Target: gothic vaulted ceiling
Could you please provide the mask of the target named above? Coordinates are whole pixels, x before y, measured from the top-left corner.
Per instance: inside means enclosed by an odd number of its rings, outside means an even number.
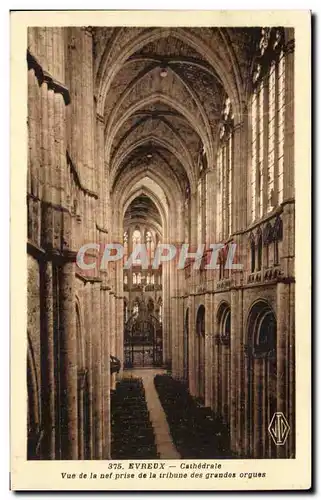
[[[135,169],[144,167],[147,172],[156,172],[166,179],[180,195],[195,188],[199,172],[199,156],[205,152],[209,166],[213,165],[219,125],[226,98],[230,99],[236,119],[240,116],[245,100],[251,64],[250,54],[257,39],[257,29],[183,28],[141,28],[93,28],[95,65],[95,94],[97,102],[97,111],[104,120],[105,132],[105,160],[110,172],[112,189],[129,170],[135,177]]]

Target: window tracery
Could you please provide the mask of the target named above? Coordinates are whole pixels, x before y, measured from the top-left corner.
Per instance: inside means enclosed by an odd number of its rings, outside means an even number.
[[[283,47],[284,43],[284,37],[283,30],[278,28],[262,28],[261,33],[261,38],[259,42],[259,52],[253,71],[253,93],[251,99],[251,155],[250,178],[250,217],[252,221],[262,217],[264,213],[271,211],[283,202],[284,147],[285,101],[285,60]],[[265,200],[265,183],[267,187],[267,194]]]

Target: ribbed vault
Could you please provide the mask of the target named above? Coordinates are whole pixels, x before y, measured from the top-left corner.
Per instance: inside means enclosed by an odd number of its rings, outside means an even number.
[[[122,212],[125,203],[124,192],[130,197],[132,187],[142,175],[159,184],[166,194],[176,193],[171,203],[168,197],[168,207],[173,214],[180,210],[186,194],[195,192],[200,172],[200,158],[206,158],[206,167],[215,168],[216,147],[220,123],[226,99],[230,99],[236,124],[241,113],[245,97],[243,93],[250,69],[248,52],[257,38],[257,30],[209,28],[141,28],[94,28],[95,74],[95,87],[97,110],[104,122],[105,144],[105,162],[110,174],[111,196]],[[138,203],[135,207],[135,218],[146,209],[146,204]]]

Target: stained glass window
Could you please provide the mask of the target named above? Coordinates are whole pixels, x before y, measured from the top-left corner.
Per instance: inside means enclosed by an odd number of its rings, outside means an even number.
[[[265,213],[271,211],[283,201],[284,146],[285,110],[285,59],[282,51],[278,58],[271,62],[268,72],[258,85],[251,98],[251,155],[250,178],[250,210],[251,222]],[[265,100],[268,107],[268,114],[265,113]],[[267,188],[267,202],[264,195]]]
[[[251,150],[251,173],[250,177],[251,181],[251,221],[255,220],[256,216],[256,179],[257,157],[257,94],[256,92],[252,95],[251,110],[252,133]]]

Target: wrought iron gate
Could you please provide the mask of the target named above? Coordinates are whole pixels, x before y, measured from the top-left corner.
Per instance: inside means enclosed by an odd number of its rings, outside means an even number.
[[[126,369],[127,368],[153,366],[162,366],[162,329],[161,325],[156,317],[150,314],[147,318],[143,318],[133,315],[127,322],[125,326],[124,339],[124,364]]]

